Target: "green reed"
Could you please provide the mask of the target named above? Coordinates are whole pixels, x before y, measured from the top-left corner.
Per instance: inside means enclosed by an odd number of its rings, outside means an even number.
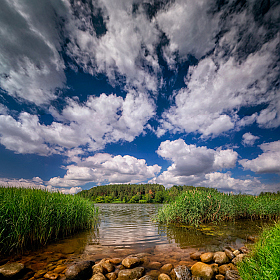
[[[67,195],[57,192],[50,192],[39,189],[6,187],[0,187],[0,253],[9,253],[22,250],[26,248],[35,247],[46,244],[48,241],[68,236],[80,230],[91,228],[95,223],[97,219],[97,211],[92,203],[78,196]]]
[[[280,279],[280,265],[279,267],[280,259],[280,224],[278,221],[273,228],[266,228],[262,233],[258,241],[254,245],[252,251],[247,258],[245,258],[242,262],[238,264],[238,268],[241,278],[245,280],[276,280]]]
[[[159,223],[176,224],[184,224],[198,226],[203,223],[218,222],[240,219],[276,219],[280,214],[280,195],[270,195],[256,196],[237,194],[239,195],[221,193],[214,189],[195,189],[184,192],[177,197],[174,202],[164,206],[159,210],[156,219]]]

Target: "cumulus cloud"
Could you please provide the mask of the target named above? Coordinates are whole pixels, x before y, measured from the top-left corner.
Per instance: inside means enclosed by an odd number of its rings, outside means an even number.
[[[68,165],[65,169],[67,169],[66,175],[62,178],[58,177],[51,178],[48,183],[52,186],[61,187],[73,187],[86,184],[86,183],[91,182],[96,184],[109,183],[136,183],[143,182],[159,173],[162,168],[156,164],[149,167],[144,159],[138,159],[134,157],[126,155],[124,156],[113,156],[109,154],[101,153],[96,154],[96,155],[81,159],[75,158],[75,164]]]
[[[64,87],[66,80],[64,72],[65,64],[59,52],[61,51],[61,39],[59,27],[61,23],[67,16],[67,11],[66,7],[62,1],[50,1],[44,0],[39,3],[35,1],[8,1],[4,0],[1,4],[0,19],[0,87],[10,95],[39,105],[46,103],[55,98],[57,89]]]
[[[262,149],[263,153],[261,154],[256,158],[251,160],[245,159],[240,160],[239,162],[243,167],[246,170],[250,170],[257,173],[276,173],[280,174],[280,141],[274,141],[276,142],[265,143],[260,145],[261,150]]]
[[[242,137],[242,144],[245,146],[253,146],[256,140],[260,138],[257,136],[252,135],[249,131],[248,133],[245,133]]]
[[[0,115],[0,143],[8,149],[12,150],[18,153],[33,153],[41,155],[60,154],[70,149],[76,149],[80,146],[88,145],[89,151],[95,151],[103,148],[108,143],[116,142],[121,140],[128,141],[132,141],[143,132],[148,121],[155,113],[154,103],[148,98],[146,94],[130,92],[124,99],[113,94],[107,95],[103,94],[98,97],[90,96],[86,102],[81,103],[74,99],[68,99],[68,103],[60,114],[53,107],[51,111],[58,121],[55,121],[48,125],[41,124],[37,115],[32,115],[26,112],[22,112],[17,119],[9,115]]]
[[[3,187],[15,187],[32,188],[40,188],[44,189],[46,188],[44,184],[42,179],[38,177],[34,177],[33,179],[22,179],[24,178],[18,179],[0,178],[0,186]]]

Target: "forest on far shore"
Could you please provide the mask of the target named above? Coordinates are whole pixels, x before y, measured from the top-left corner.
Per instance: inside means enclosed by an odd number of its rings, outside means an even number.
[[[183,191],[191,190],[196,188],[192,186],[177,186],[175,185],[167,190],[163,185],[155,184],[115,184],[113,185],[106,185],[94,187],[88,190],[84,190],[76,194],[82,197],[87,198],[97,203],[167,203],[174,200],[179,194]],[[198,187],[200,189],[206,189],[208,188]]]

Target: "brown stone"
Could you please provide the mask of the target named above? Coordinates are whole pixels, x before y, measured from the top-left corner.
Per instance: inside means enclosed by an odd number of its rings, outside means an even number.
[[[140,264],[141,262],[141,261],[138,257],[130,256],[128,258],[127,256],[124,260],[123,258],[122,265],[125,266],[127,268],[131,268],[136,266]]]
[[[214,274],[213,270],[211,265],[206,264],[202,262],[198,262],[191,267],[191,271],[193,276],[202,277],[204,279],[209,280],[213,278]]]
[[[202,253],[200,252],[195,252],[191,254],[190,253],[190,258],[193,260],[200,260],[200,257]]]
[[[224,275],[219,274],[215,276],[215,279],[218,280],[224,280],[225,279]]]
[[[115,272],[110,272],[112,273],[108,273],[105,275],[107,279],[112,280],[116,280],[118,276],[119,275]]]
[[[231,250],[227,249],[224,250],[224,251],[227,256],[231,261],[235,256]]]
[[[180,280],[186,280],[191,279],[191,273],[189,269],[186,266],[182,265],[178,265],[180,266],[176,266],[173,271],[174,271],[176,276],[175,279]],[[172,275],[171,276],[172,278]]]
[[[234,252],[233,250],[233,254],[236,256],[240,254],[241,252],[239,250],[235,250]]]
[[[225,264],[220,266],[219,269],[219,274],[221,274],[225,275],[227,270],[234,270],[237,268],[233,265],[235,264],[230,263],[229,264]]]
[[[226,271],[225,280],[237,280],[241,279],[238,271],[236,270],[229,270],[227,272]]]
[[[214,263],[215,264],[211,264],[211,266],[215,275],[216,274],[219,272],[219,268],[218,264]]]
[[[212,260],[213,262],[213,255],[215,255],[211,252],[207,252],[202,254],[201,254],[200,258],[202,262],[207,263],[211,262]]]
[[[138,280],[154,280],[154,278],[152,278],[152,277],[148,275],[145,275]]]
[[[180,265],[188,266],[191,264],[189,263],[191,262],[182,260],[177,264]]]
[[[46,271],[44,270],[41,270],[37,271],[34,275],[35,278],[39,278],[42,277],[45,273],[46,275]]]
[[[118,258],[114,258],[109,260],[110,262],[111,263],[116,265],[121,263],[122,259]]]
[[[171,280],[171,278],[166,274],[162,273],[158,276],[158,280]]]
[[[0,275],[2,274],[4,277],[9,278],[13,277],[19,274],[24,268],[24,264],[14,262],[16,263],[7,263],[1,266],[0,267]]]
[[[148,264],[148,268],[150,268],[152,270],[159,270],[162,266],[163,265],[159,262],[151,262]]]
[[[173,268],[174,267],[173,264],[167,264],[163,265],[160,269],[160,271],[164,273],[168,273],[171,272],[171,271]]]
[[[106,261],[102,263],[101,264],[104,269],[104,273],[109,273],[113,272],[115,268],[114,267],[108,260],[108,262]]]
[[[156,270],[152,270],[146,273],[146,275],[147,275],[153,278],[153,279],[157,279],[160,274],[160,271]]]
[[[121,270],[118,274],[118,280],[127,280],[138,279],[142,277],[144,273],[145,269],[142,267],[138,267],[131,269],[127,269]]]
[[[103,263],[97,263],[99,264],[94,264],[96,265],[92,266],[93,274],[101,273],[102,275],[104,272],[104,268],[102,264]]]
[[[93,275],[90,279],[91,280],[106,280],[106,277],[101,273],[97,273]]]
[[[246,254],[247,254],[251,251],[245,246],[244,246],[240,248],[239,247],[239,251],[241,251],[241,253]]]
[[[242,261],[245,256],[245,254],[240,254],[236,256],[232,261],[233,264],[236,265],[237,265],[237,263]]]
[[[214,262],[220,265],[225,264],[229,262],[229,258],[227,256],[225,252],[215,252],[213,256],[213,258]]]
[[[72,280],[81,279],[85,278],[86,279],[90,278],[92,275],[92,267],[94,264],[94,262],[92,261],[80,261],[82,262],[75,263],[66,269],[65,275],[68,280]]]
[[[56,267],[53,271],[54,273],[58,273],[58,274],[64,271],[67,267],[66,265],[60,265]]]

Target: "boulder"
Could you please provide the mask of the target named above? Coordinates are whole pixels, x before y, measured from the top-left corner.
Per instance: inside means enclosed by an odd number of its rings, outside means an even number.
[[[106,280],[106,277],[101,273],[97,273],[93,275],[90,279],[91,280]]]
[[[245,255],[246,254],[240,254],[236,256],[232,261],[232,262],[235,266],[238,262],[242,261]]]
[[[131,269],[127,269],[121,270],[118,274],[118,280],[129,280],[138,279],[142,277],[144,273],[145,269],[142,267],[138,267]]]
[[[176,279],[181,280],[187,280],[191,279],[191,273],[189,269],[185,266],[183,265],[179,265],[174,268],[175,276],[176,274]]]
[[[227,256],[225,252],[215,252],[213,256],[213,258],[214,262],[220,265],[225,264],[229,262],[229,258]]]
[[[130,256],[126,257],[124,260],[123,258],[122,265],[127,268],[132,268],[140,264],[141,263],[141,259],[135,256]]]
[[[115,265],[120,264],[122,260],[123,259],[117,258],[113,258],[109,260],[109,262]]]
[[[167,264],[163,265],[160,269],[160,271],[164,273],[168,273],[171,272],[171,271],[173,268],[174,267],[173,264]]]
[[[215,264],[210,264],[213,270],[214,274],[218,274],[219,272],[219,268],[218,264],[214,263]]]
[[[109,273],[113,272],[115,268],[114,267],[109,261],[106,261],[102,263],[101,264],[105,272],[103,273]]]
[[[237,270],[237,268],[233,265],[235,264],[230,263],[229,264],[225,264],[220,266],[219,269],[219,274],[225,275],[226,273],[226,271],[231,270]]]
[[[215,276],[215,279],[218,280],[224,280],[225,278],[225,276],[220,274],[219,274]]]
[[[104,272],[104,268],[102,264],[103,263],[99,263],[92,266],[92,268],[93,274],[101,273],[102,275]]]
[[[158,276],[158,280],[171,280],[171,278],[166,274],[162,273]]]
[[[71,280],[88,279],[92,276],[92,266],[94,265],[94,261],[80,261],[82,262],[75,263],[66,269],[65,275],[67,280]]]
[[[207,263],[211,262],[213,260],[213,256],[214,254],[210,252],[206,252],[206,253],[201,254],[200,258],[202,262]]]
[[[147,275],[153,278],[153,279],[157,279],[160,274],[161,274],[159,270],[153,270],[149,271],[145,274]]]
[[[198,262],[192,266],[191,269],[191,273],[192,271],[193,276],[200,277],[207,280],[209,279],[209,280],[213,278],[214,274],[214,272],[211,265],[206,264],[202,262]]]
[[[225,280],[236,280],[241,279],[238,271],[236,270],[228,270],[225,275]]]
[[[235,256],[231,250],[225,249],[224,251],[227,256],[231,261]]]
[[[1,266],[0,267],[0,275],[2,274],[4,277],[9,278],[13,277],[20,274],[23,270],[24,268],[24,264],[20,263],[13,262],[15,263],[7,263]]]
[[[145,275],[138,280],[154,280],[151,276],[147,275]]]

